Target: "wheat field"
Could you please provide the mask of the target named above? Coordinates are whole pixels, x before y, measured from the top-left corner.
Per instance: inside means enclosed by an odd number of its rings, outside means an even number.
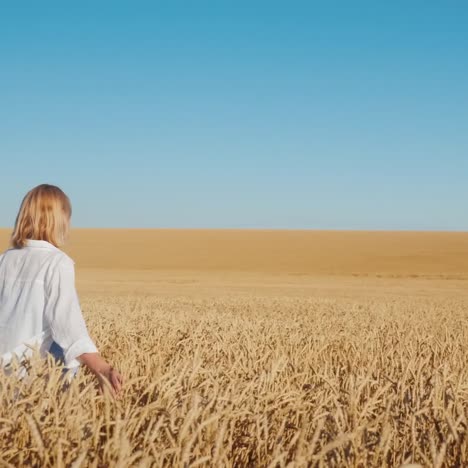
[[[78,292],[89,329],[102,354],[120,368],[126,380],[122,397],[115,401],[97,391],[93,380],[83,369],[66,389],[59,368],[51,362],[33,363],[29,378],[21,381],[0,374],[0,466],[171,466],[352,467],[417,465],[439,467],[468,466],[468,233],[432,233],[261,231],[74,230],[67,252],[76,260]],[[9,231],[1,230],[0,243],[6,248]]]

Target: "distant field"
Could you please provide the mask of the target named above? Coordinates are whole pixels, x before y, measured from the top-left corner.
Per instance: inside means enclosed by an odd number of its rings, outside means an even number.
[[[76,260],[78,268],[153,270],[237,271],[281,274],[326,275],[351,275],[416,276],[468,278],[468,233],[420,232],[305,231],[265,230],[133,230],[75,229],[72,233],[70,243],[66,250]],[[9,231],[4,229],[0,231],[0,245],[7,246]]]
[[[152,466],[369,467],[393,467],[408,463],[437,467],[468,466],[468,233],[158,230],[74,230],[67,252],[76,260],[77,283],[84,315],[101,352],[120,368],[128,381],[122,399],[114,404],[97,394],[88,375],[83,371],[65,394],[60,391],[58,369],[39,368],[39,378],[19,384],[0,376],[0,466]],[[0,244],[7,245],[8,231],[0,231]]]

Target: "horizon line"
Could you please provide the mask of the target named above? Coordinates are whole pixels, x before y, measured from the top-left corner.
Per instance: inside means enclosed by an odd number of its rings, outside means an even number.
[[[373,232],[377,233],[382,232],[407,233],[464,233],[468,234],[468,229],[425,229],[403,228],[399,229],[373,228],[278,228],[256,227],[167,227],[88,227],[77,226],[71,228],[71,231],[80,230],[130,230],[149,231],[153,230],[166,231],[287,231],[310,232]],[[0,230],[13,230],[13,227],[8,227],[0,226]]]

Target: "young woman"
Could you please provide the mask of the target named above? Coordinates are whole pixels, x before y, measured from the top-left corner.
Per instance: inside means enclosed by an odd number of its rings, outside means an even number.
[[[32,355],[32,348],[37,348],[44,358],[49,352],[55,356],[60,354],[66,368],[76,370],[80,364],[86,365],[97,377],[102,388],[106,379],[115,393],[120,391],[122,383],[122,375],[101,357],[88,333],[82,314],[75,286],[74,261],[58,248],[67,241],[72,210],[69,198],[56,186],[43,184],[33,188],[23,199],[16,221],[11,240],[12,247],[0,256],[0,365],[7,366],[15,358],[19,361]]]

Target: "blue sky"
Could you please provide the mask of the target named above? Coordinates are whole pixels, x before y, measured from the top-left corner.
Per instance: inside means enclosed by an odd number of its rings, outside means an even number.
[[[59,185],[70,195],[74,208],[73,225],[84,227],[172,227],[468,230],[468,3],[464,1],[234,1],[172,1],[1,2],[0,9],[0,226],[12,226],[22,196],[35,185],[46,182]]]

